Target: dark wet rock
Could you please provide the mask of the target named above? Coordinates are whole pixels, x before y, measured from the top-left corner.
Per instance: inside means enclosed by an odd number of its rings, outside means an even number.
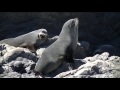
[[[90,55],[91,51],[90,53],[90,46],[89,42],[83,41],[77,43],[77,47],[75,51],[74,52],[73,57],[77,59],[82,59]]]
[[[1,75],[4,71],[4,70],[0,64],[0,73]]]
[[[107,52],[111,55],[109,56],[116,55],[117,55],[117,50],[114,46],[110,45],[104,45],[100,46],[97,50],[95,50],[93,54],[101,54],[105,52]]]
[[[12,67],[14,71],[22,74],[22,73],[26,73],[26,71],[24,66],[25,65],[20,62],[15,61],[15,62]]]
[[[19,60],[13,61],[7,64],[11,67],[12,67],[13,71],[14,71],[18,72],[22,74],[23,73],[28,73],[32,70],[34,69],[35,64],[36,63],[31,60],[23,59],[21,60]]]

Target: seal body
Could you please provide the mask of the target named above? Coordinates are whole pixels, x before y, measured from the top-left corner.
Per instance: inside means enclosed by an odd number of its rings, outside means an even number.
[[[41,58],[40,57],[35,67],[34,71],[43,75],[44,74],[50,73],[51,72],[58,68],[63,62],[64,61],[68,62],[69,63],[74,63],[73,57],[73,53],[77,46],[78,38],[78,25],[79,23],[78,18],[74,18],[76,19],[71,19],[66,22],[65,23],[62,28],[62,30],[60,34],[58,39],[52,44],[43,51]]]
[[[39,30],[35,30],[26,34],[18,36],[19,37],[5,39],[0,41],[0,44],[4,44],[3,43],[13,46],[18,47],[22,47],[27,48],[34,51],[35,49],[34,45],[40,44],[39,45],[43,43],[47,38],[48,34],[47,35],[47,30],[45,29],[37,29]]]

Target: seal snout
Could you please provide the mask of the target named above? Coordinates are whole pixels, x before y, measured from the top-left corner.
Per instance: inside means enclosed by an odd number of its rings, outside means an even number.
[[[74,19],[75,23],[75,26],[77,26],[79,22],[79,19],[77,18]]]
[[[78,17],[74,19],[74,20],[78,20]]]
[[[48,38],[48,34],[46,29],[42,29],[44,30],[40,31],[39,35],[38,33],[38,38],[40,39],[44,39],[43,40]]]
[[[42,38],[46,38],[44,37],[46,36],[41,34],[40,37]]]
[[[46,34],[40,34],[39,33],[38,38],[43,39],[48,38],[48,35]]]

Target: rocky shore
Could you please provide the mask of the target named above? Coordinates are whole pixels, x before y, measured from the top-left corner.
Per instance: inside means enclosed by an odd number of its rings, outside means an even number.
[[[82,42],[79,42],[76,50],[74,54],[75,65],[75,69],[70,71],[69,70],[65,61],[63,64],[63,65],[56,70],[49,74],[44,77],[47,78],[119,78],[120,76],[120,57],[118,56],[114,56],[115,51],[114,53],[113,51],[117,50],[114,48],[109,48],[109,45],[106,46],[104,45],[106,49],[102,48],[101,50],[101,47],[94,51],[95,55],[91,56],[90,55],[90,45],[89,43],[85,41],[80,41]],[[56,40],[59,36],[54,36],[56,37],[53,37],[38,49],[36,51],[36,55],[25,48],[15,47],[5,44],[1,44],[0,47],[0,78],[42,78],[41,76],[37,75],[33,72],[33,70],[38,59],[39,58],[40,58],[42,53],[45,49],[47,47]],[[112,55],[109,54],[113,53],[112,54]],[[111,51],[113,52],[110,52]]]

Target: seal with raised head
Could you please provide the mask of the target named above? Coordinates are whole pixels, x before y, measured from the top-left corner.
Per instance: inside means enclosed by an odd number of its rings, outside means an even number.
[[[3,43],[16,47],[22,47],[27,48],[34,52],[35,50],[35,45],[40,45],[47,39],[48,33],[47,35],[47,30],[45,29],[37,29],[39,30],[35,30],[26,34],[24,34],[14,38],[10,38],[6,39],[0,41],[0,44],[4,44]]]
[[[39,58],[34,69],[35,73],[40,73],[38,74],[44,75],[49,73],[55,70],[61,65],[62,65],[63,61],[69,62],[68,63],[70,67],[70,65],[74,65],[73,62],[74,64],[73,55],[75,48],[76,50],[78,39],[78,26],[79,22],[78,18],[73,18],[75,19],[71,19],[65,22],[62,28],[62,30],[60,34],[58,39],[48,47],[44,50],[41,56],[41,58]]]

